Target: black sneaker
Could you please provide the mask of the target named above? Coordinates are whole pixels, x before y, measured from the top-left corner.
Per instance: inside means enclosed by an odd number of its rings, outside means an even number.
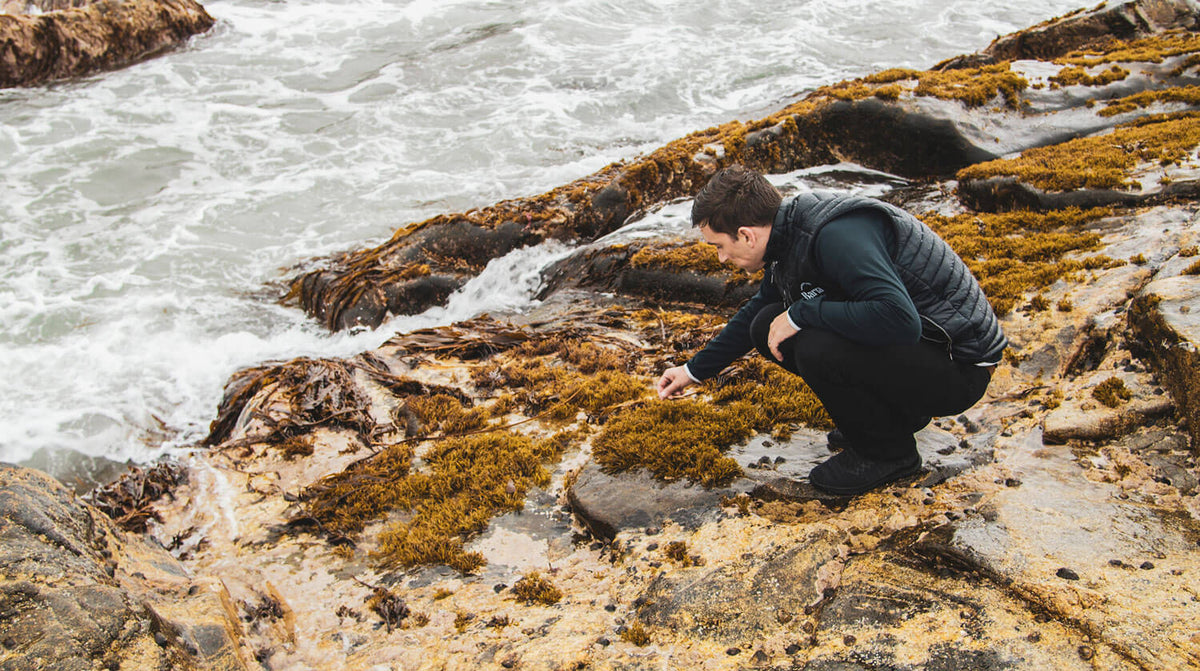
[[[861,457],[851,449],[844,449],[812,469],[809,476],[809,481],[814,487],[831,494],[851,496],[861,494],[888,483],[919,472],[922,464],[919,454],[914,453],[910,458],[894,461],[874,461]]]

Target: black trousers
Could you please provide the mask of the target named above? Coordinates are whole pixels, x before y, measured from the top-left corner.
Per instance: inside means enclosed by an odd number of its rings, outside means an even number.
[[[858,344],[831,332],[818,329],[803,329],[779,347],[785,359],[779,362],[767,347],[770,324],[786,307],[777,303],[764,307],[752,322],[751,335],[757,349],[764,356],[802,378],[822,402],[828,413],[859,455],[872,460],[895,460],[911,456],[916,451],[914,433],[928,423],[931,417],[958,414],[971,407],[983,396],[991,377],[991,369],[951,360],[944,345],[922,341],[913,345],[874,347]]]

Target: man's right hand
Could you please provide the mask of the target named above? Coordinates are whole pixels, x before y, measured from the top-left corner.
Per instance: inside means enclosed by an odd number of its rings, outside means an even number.
[[[694,382],[688,374],[684,366],[678,366],[666,370],[657,383],[657,388],[660,399],[666,399],[681,393],[684,388],[694,383]]]

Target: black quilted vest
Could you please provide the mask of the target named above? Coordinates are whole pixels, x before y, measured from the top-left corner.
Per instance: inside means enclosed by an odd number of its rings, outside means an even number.
[[[867,208],[883,212],[894,226],[895,246],[889,252],[893,265],[922,319],[922,338],[945,344],[952,359],[968,362],[997,362],[1008,343],[996,316],[978,283],[967,267],[951,248],[925,224],[907,212],[884,202],[856,196],[845,196],[824,192],[811,192],[798,195],[782,204],[774,221],[766,255],[773,283],[780,290],[788,304],[799,298],[809,284],[822,285],[822,280],[813,258],[813,242],[821,228],[834,219],[851,211]],[[838,287],[823,287],[835,298]]]

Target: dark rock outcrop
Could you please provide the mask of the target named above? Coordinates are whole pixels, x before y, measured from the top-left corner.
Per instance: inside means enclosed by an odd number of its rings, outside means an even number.
[[[1022,59],[1050,60],[1084,47],[1113,38],[1129,40],[1173,29],[1192,30],[1196,25],[1195,4],[1187,0],[1149,0],[1143,2],[1114,4],[1102,3],[1091,11],[1080,10],[1061,18],[1049,21],[1011,35],[999,37],[979,53],[952,58],[938,65],[934,69],[949,69]]]
[[[196,0],[100,0],[86,6],[34,15],[0,14],[0,87],[33,86],[55,80],[82,76],[96,72],[120,68],[152,57],[177,46],[191,36],[208,30],[215,21]]]
[[[68,670],[102,668],[246,670],[239,652],[239,625],[220,580],[193,580],[175,559],[161,548],[119,531],[105,515],[85,504],[56,481],[36,471],[0,464],[0,593],[0,614],[3,654],[0,665],[14,671],[50,668]]]

